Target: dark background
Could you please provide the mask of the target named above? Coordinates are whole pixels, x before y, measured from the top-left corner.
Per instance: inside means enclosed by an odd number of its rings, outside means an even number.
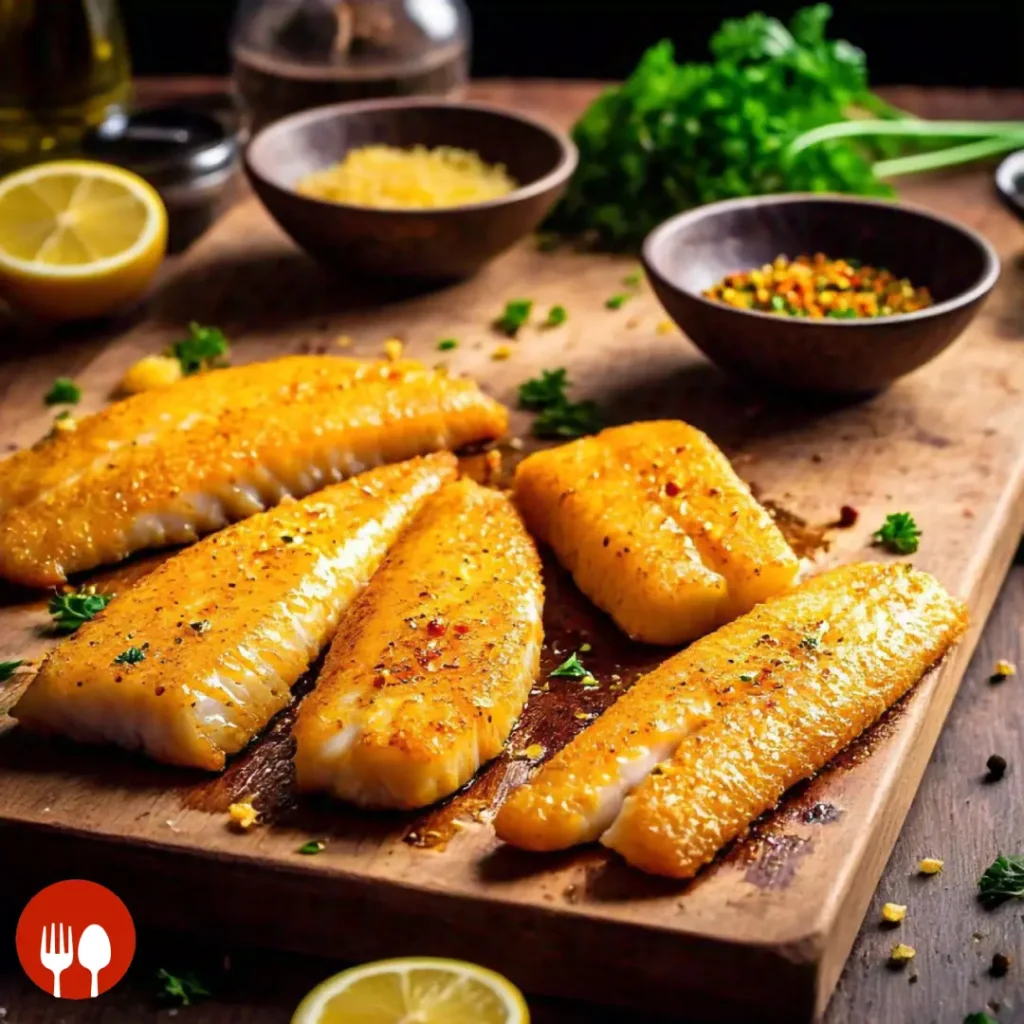
[[[757,8],[784,18],[804,4],[762,2],[655,2],[628,0],[613,3],[546,0],[468,0],[474,23],[474,74],[479,77],[500,76],[621,78],[628,73],[645,47],[665,36],[672,37],[681,58],[704,59],[708,38],[723,18],[742,16]],[[938,84],[968,86],[1024,86],[1024,0],[975,0],[971,2],[854,2],[837,0],[830,35],[848,39],[866,51],[874,84]],[[229,69],[228,38],[235,0],[120,0],[137,74],[223,74]]]

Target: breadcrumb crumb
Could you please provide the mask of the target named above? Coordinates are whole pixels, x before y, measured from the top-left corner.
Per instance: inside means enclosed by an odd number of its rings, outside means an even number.
[[[991,678],[994,680],[1002,680],[1016,675],[1017,669],[1015,664],[1005,659],[1001,659],[996,662]]]
[[[167,388],[183,378],[181,363],[175,356],[157,355],[150,355],[142,358],[127,369],[119,385],[119,391],[128,395]]]
[[[918,867],[919,873],[926,875],[935,875],[942,871],[945,862],[941,859],[928,857],[920,860]]]
[[[889,957],[890,964],[898,965],[902,965],[913,959],[916,955],[916,950],[912,947],[903,943],[898,943],[892,947]]]
[[[404,349],[404,344],[400,339],[392,338],[385,341],[383,347],[384,353],[387,359],[392,362],[398,361],[401,357]]]
[[[897,923],[905,919],[907,908],[905,905],[901,905],[893,903],[887,903],[882,906],[881,913],[882,919],[889,923]]]
[[[231,804],[228,809],[228,813],[231,824],[241,830],[246,830],[252,827],[258,821],[259,813],[251,802],[246,801]]]
[[[503,361],[509,359],[513,352],[512,346],[505,344],[499,344],[493,351],[491,355],[492,360],[499,361]]]

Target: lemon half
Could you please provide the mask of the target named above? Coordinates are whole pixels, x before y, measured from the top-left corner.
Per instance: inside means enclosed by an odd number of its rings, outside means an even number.
[[[529,1024],[529,1014],[524,998],[517,988],[501,975],[480,966],[461,961],[433,958],[402,958],[375,962],[349,969],[326,980],[307,995],[294,1014],[291,1024]]]
[[[104,315],[142,296],[160,266],[166,249],[167,215],[159,194],[139,176],[112,165],[88,161],[68,160],[39,164],[14,173],[0,181],[0,296],[14,305],[49,320],[69,320]]]

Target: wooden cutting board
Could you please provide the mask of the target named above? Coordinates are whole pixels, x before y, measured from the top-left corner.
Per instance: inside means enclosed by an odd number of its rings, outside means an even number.
[[[251,200],[234,209],[185,260],[140,324],[104,349],[79,376],[87,409],[100,406],[127,364],[178,337],[189,320],[219,325],[235,340],[235,362],[299,351],[341,352],[379,356],[386,338],[402,338],[408,354],[471,375],[510,405],[519,383],[544,368],[568,367],[573,395],[598,400],[609,422],[674,415],[699,425],[719,442],[817,566],[879,555],[869,537],[889,511],[911,510],[923,528],[923,544],[914,561],[968,601],[974,622],[970,635],[950,659],[866,737],[688,886],[645,877],[599,849],[539,857],[500,847],[488,823],[493,806],[531,769],[521,752],[537,741],[552,753],[663,654],[631,645],[549,564],[546,670],[583,642],[590,642],[602,689],[584,691],[561,679],[533,699],[506,754],[449,806],[416,816],[358,813],[320,801],[296,801],[291,791],[287,713],[218,780],[163,768],[117,753],[34,741],[0,718],[0,844],[32,853],[7,865],[7,883],[24,892],[57,877],[86,876],[112,885],[140,920],[361,960],[383,955],[426,953],[467,957],[500,969],[528,990],[705,1018],[794,1022],[819,1015],[838,976],[1024,524],[1024,424],[1019,226],[997,208],[984,174],[930,181],[906,196],[973,224],[997,246],[1005,262],[1002,284],[964,337],[935,362],[871,401],[845,406],[800,403],[735,382],[716,371],[674,330],[645,286],[617,312],[603,306],[636,264],[620,258],[539,253],[527,244],[467,282],[434,294],[402,295],[398,286],[375,289],[329,276],[299,254]],[[50,646],[44,602],[8,591],[0,596],[0,658],[37,656]],[[49,427],[36,387],[13,380],[0,411],[0,440],[30,444]],[[509,298],[533,298],[537,323],[556,302],[568,308],[569,322],[558,329],[524,328],[505,360],[488,325]],[[242,835],[227,828],[226,805],[247,797],[265,812],[266,824]],[[853,528],[825,530],[845,504],[860,512]],[[328,842],[319,857],[296,854],[310,837]],[[529,415],[514,414],[512,433],[528,439]],[[114,589],[147,563],[110,576]],[[436,342],[458,337],[456,351],[438,353]]]

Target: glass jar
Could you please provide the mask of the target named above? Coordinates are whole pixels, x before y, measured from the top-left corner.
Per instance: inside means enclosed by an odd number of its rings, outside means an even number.
[[[86,130],[127,107],[131,90],[131,72],[126,40],[116,0],[0,0],[0,169],[74,151]]]
[[[468,76],[470,29],[469,13],[461,0],[241,0],[231,37],[235,85],[253,131],[287,114],[334,102],[401,95],[457,96],[464,87]]]

